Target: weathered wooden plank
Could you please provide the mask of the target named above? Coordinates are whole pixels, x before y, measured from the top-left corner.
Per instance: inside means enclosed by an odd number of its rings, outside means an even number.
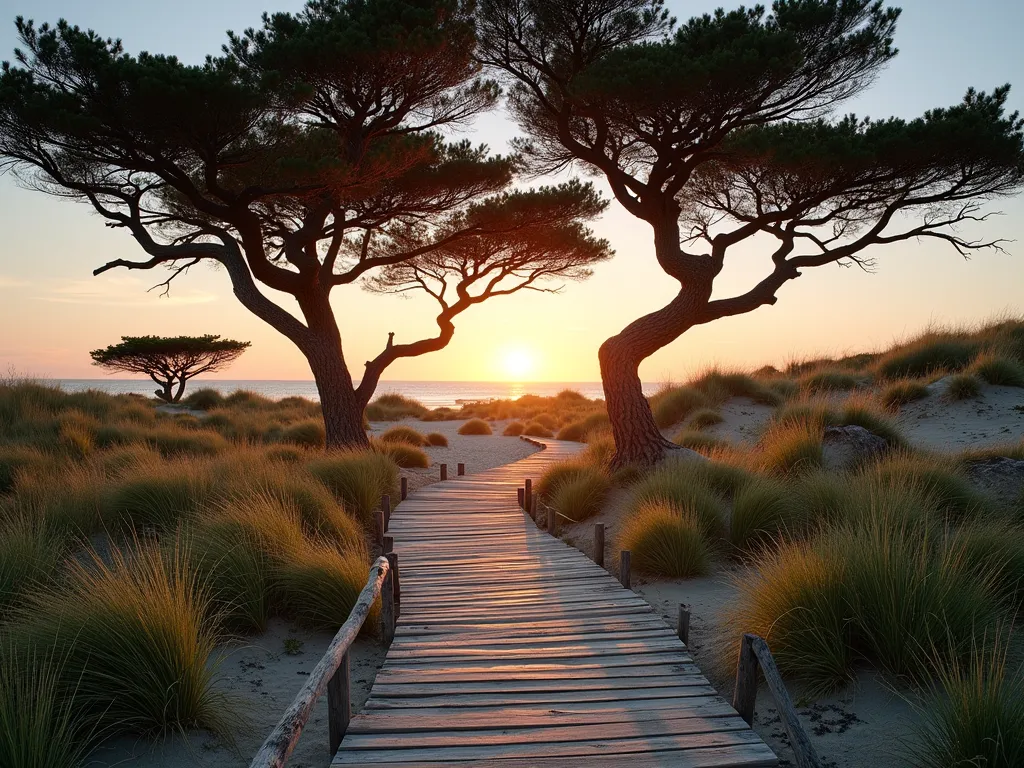
[[[435,706],[452,709],[489,704],[504,706],[515,704],[565,704],[602,701],[624,702],[633,699],[652,699],[712,695],[716,691],[708,684],[685,685],[685,678],[681,678],[681,685],[649,690],[607,690],[564,692],[529,691],[512,694],[496,693],[464,694],[456,698],[441,694],[434,696],[424,696],[411,699],[392,697],[375,696],[372,690],[370,698],[365,703],[366,709],[391,709],[412,706]]]

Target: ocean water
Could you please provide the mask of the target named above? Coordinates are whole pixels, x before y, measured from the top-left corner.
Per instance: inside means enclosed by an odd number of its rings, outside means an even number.
[[[604,397],[601,382],[451,382],[429,381],[381,381],[375,394],[396,393],[413,398],[432,408],[447,406],[451,407],[467,401],[484,401],[494,399],[513,399],[528,394],[551,397],[564,389],[573,389],[592,399]],[[239,389],[250,390],[273,399],[296,396],[317,400],[318,394],[313,380],[237,380],[197,379],[190,382],[186,391],[202,388],[213,388],[226,395]],[[154,393],[155,385],[147,379],[128,379],[105,378],[101,379],[57,379],[53,381],[68,391],[95,389],[114,394],[137,394],[149,396]],[[659,383],[644,383],[644,391],[650,395],[658,389]]]

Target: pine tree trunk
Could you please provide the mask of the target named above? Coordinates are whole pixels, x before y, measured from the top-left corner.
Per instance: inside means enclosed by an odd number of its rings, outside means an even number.
[[[356,399],[350,376],[339,347],[333,354],[329,347],[319,349],[307,356],[317,385],[325,427],[327,449],[364,448],[369,446],[368,437],[363,427],[363,405]]]

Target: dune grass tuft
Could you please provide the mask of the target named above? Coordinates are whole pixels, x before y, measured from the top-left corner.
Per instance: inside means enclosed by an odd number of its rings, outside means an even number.
[[[641,503],[625,518],[618,539],[618,548],[631,551],[631,565],[642,573],[670,578],[690,578],[706,574],[710,568],[711,551],[705,536],[704,527],[691,507],[676,507],[668,501],[647,500]]]
[[[65,547],[46,525],[45,521],[34,520],[24,513],[0,519],[0,620],[6,618],[11,610],[27,593],[46,586],[55,578]]]
[[[727,441],[709,434],[687,428],[674,435],[673,442],[681,447],[686,448],[702,453],[707,454],[726,447],[729,445]]]
[[[506,426],[503,432],[503,436],[518,436],[522,435],[525,429],[525,425],[521,422],[517,421],[513,421]]]
[[[811,424],[794,423],[772,425],[759,441],[757,447],[759,464],[764,471],[784,475],[798,474],[814,470],[822,465],[823,455],[822,434],[820,429]]]
[[[224,396],[218,391],[211,388],[200,388],[190,393],[184,398],[183,403],[189,407],[200,410],[207,411],[223,406],[224,402]]]
[[[421,418],[428,413],[428,409],[421,403],[414,399],[394,393],[386,393],[379,396],[365,408],[365,416],[372,421],[394,421],[409,417],[414,418]]]
[[[397,497],[398,481],[398,466],[387,456],[376,451],[338,451],[310,461],[307,466],[314,476],[328,488],[347,510],[354,514],[367,528],[375,523],[373,513],[379,507],[383,494],[390,494],[393,498]]]
[[[1024,364],[1012,359],[993,354],[979,356],[970,367],[969,372],[991,385],[1018,387],[1024,387]]]
[[[703,465],[711,463],[684,459],[665,462],[644,476],[632,486],[628,514],[632,514],[647,504],[653,502],[662,502],[676,509],[683,510],[697,521],[705,534],[716,538],[722,535],[725,523],[724,504],[709,481],[710,469]]]
[[[728,534],[730,544],[739,552],[749,552],[789,532],[798,532],[803,526],[800,506],[793,503],[792,494],[787,485],[771,477],[756,477],[739,489],[733,499]]]
[[[144,530],[173,531],[179,523],[195,514],[214,494],[213,480],[207,467],[195,461],[155,464],[140,468],[111,487],[105,500],[102,514],[105,523],[110,529],[123,531],[134,530],[140,532]]]
[[[891,382],[884,387],[879,395],[879,400],[884,407],[890,410],[895,410],[904,405],[927,398],[930,393],[925,382],[917,379],[905,378]]]
[[[844,403],[839,416],[839,420],[842,425],[857,425],[884,439],[889,447],[898,447],[905,446],[907,441],[896,424],[879,409],[872,400],[864,397],[851,397]]]
[[[309,628],[336,631],[348,617],[368,577],[367,559],[364,552],[342,552],[333,547],[313,543],[305,546],[278,569],[277,579],[283,602],[296,620]],[[365,624],[370,632],[376,625],[376,608]]]
[[[535,421],[531,421],[524,429],[522,434],[529,437],[550,438],[554,436],[552,431],[542,423]]]
[[[708,404],[708,398],[700,391],[690,386],[670,386],[663,389],[650,398],[651,406],[656,424],[661,428],[666,428],[682,422],[691,412],[704,407]]]
[[[586,430],[583,421],[574,421],[560,428],[556,435],[556,439],[560,440],[578,442],[584,442],[586,435]]]
[[[151,545],[139,542],[129,553],[115,549],[103,557],[93,554],[87,563],[71,561],[68,578],[59,589],[42,590],[32,598],[14,633],[21,647],[52,650],[55,658],[63,659],[62,678],[68,690],[73,690],[80,707],[112,731],[162,735],[194,728],[206,729],[230,739],[231,723],[224,699],[214,688],[215,665],[208,664],[218,639],[217,623],[206,620],[211,615],[209,597],[188,566],[188,559],[180,550],[168,554]]]
[[[972,399],[979,397],[981,393],[982,383],[980,379],[972,374],[968,373],[961,373],[950,376],[946,390],[946,395],[950,400],[958,401]]]
[[[550,495],[550,505],[557,513],[570,520],[578,522],[600,513],[605,498],[610,488],[610,482],[603,472],[591,466],[584,466],[575,474],[565,478],[562,482],[558,483]]]
[[[732,397],[747,397],[760,404],[777,406],[786,398],[776,390],[771,389],[749,375],[741,372],[724,372],[717,369],[711,369],[690,382],[689,386],[702,392],[711,403],[722,403]]]
[[[491,426],[485,421],[478,418],[468,420],[458,428],[458,434],[463,435],[471,435],[475,436],[488,435],[492,434]]]
[[[980,346],[978,341],[945,333],[927,333],[908,344],[896,347],[881,357],[876,366],[877,373],[884,379],[917,378],[943,371],[958,371],[968,367],[977,354]]]
[[[692,414],[688,422],[687,427],[691,430],[703,430],[723,422],[724,418],[718,410],[707,408],[702,408]]]
[[[377,441],[374,445],[376,450],[387,456],[400,468],[429,468],[430,460],[426,453],[418,447],[402,442],[381,442]]]
[[[420,447],[428,445],[427,439],[422,433],[411,427],[400,425],[399,426],[391,427],[379,436],[379,440],[386,443],[404,443],[413,446]]]
[[[896,452],[863,469],[862,476],[883,486],[892,487],[903,485],[916,489],[931,500],[937,509],[955,520],[974,519],[992,505],[984,494],[975,489],[968,478],[959,471],[954,461],[944,457],[917,455],[905,452]]]
[[[857,376],[848,371],[837,369],[823,369],[806,374],[800,380],[800,384],[803,388],[812,393],[849,391],[856,388],[860,382]]]
[[[449,447],[449,440],[445,435],[437,432],[431,432],[426,435],[427,445],[435,447]]]
[[[324,448],[326,436],[324,425],[322,421],[310,419],[288,425],[282,430],[281,437],[282,442],[309,448]]]

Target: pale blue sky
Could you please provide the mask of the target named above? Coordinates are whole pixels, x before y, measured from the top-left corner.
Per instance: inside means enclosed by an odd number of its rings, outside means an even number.
[[[98,375],[88,364],[87,351],[125,334],[214,332],[255,341],[253,348],[226,376],[233,378],[309,378],[303,359],[290,345],[234,302],[223,274],[201,270],[184,279],[170,301],[144,292],[156,275],[115,273],[92,279],[91,268],[114,257],[138,255],[126,234],[108,230],[85,208],[17,188],[9,178],[0,178],[0,369],[67,377]],[[1014,239],[1006,254],[983,253],[968,262],[934,243],[909,243],[873,252],[880,266],[873,276],[835,266],[812,271],[782,291],[777,306],[694,330],[650,359],[642,370],[645,379],[679,378],[708,363],[752,365],[819,353],[837,353],[882,345],[933,322],[975,322],[1006,311],[1024,315],[1024,203],[1017,199],[997,204],[1006,215],[986,225],[985,234]],[[465,317],[448,350],[393,366],[388,379],[501,379],[501,360],[511,349],[524,348],[536,358],[536,377],[555,380],[596,380],[596,349],[603,339],[670,298],[673,284],[655,265],[648,229],[613,205],[597,229],[614,244],[619,255],[586,284],[570,286],[562,297],[525,295],[497,301]],[[910,116],[958,101],[969,85],[988,90],[1007,81],[1013,83],[1012,106],[1024,110],[1024,2],[1009,0],[906,0],[896,41],[901,53],[874,87],[848,108],[865,116]],[[123,0],[0,0],[0,57],[8,58],[15,43],[13,19],[18,13],[40,21],[61,18],[123,40],[129,51],[152,50],[195,61],[218,51],[226,30],[256,25],[263,10],[296,10],[299,0],[180,0],[175,3]],[[350,292],[337,298],[349,362],[354,371],[381,347],[391,329],[406,341],[430,330],[434,311],[430,303]],[[720,278],[720,294],[735,292],[756,281],[765,267],[763,255],[751,248]],[[473,137],[502,151],[514,129],[499,112],[479,120]],[[714,2],[669,2],[680,18],[715,8]]]

